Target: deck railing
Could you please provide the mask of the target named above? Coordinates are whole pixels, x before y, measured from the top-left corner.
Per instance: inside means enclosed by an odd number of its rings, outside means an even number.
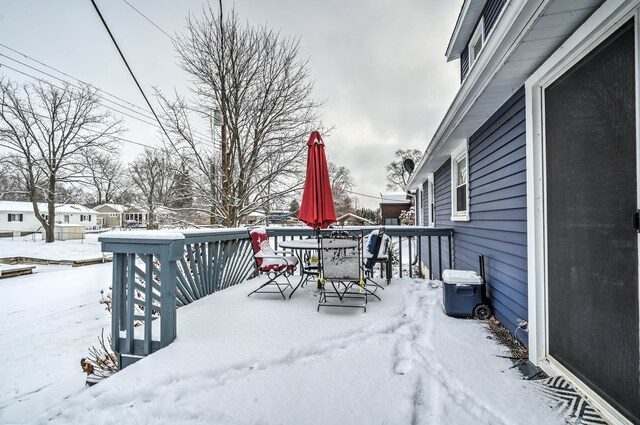
[[[153,352],[170,344],[177,336],[176,313],[177,308],[256,276],[255,264],[247,228],[234,229],[190,230],[169,232],[143,231],[108,233],[99,238],[103,252],[113,252],[112,305],[112,349],[118,354],[119,364],[122,368]],[[439,263],[438,276],[441,272],[444,257],[446,264],[451,264],[453,230],[411,226],[385,226],[385,233],[392,238],[394,249],[394,261],[399,278],[406,273],[413,278],[415,270],[420,278],[425,267],[433,277],[432,259]],[[301,227],[268,227],[267,231],[276,250],[280,241],[310,237],[314,235],[314,230]],[[380,226],[346,227],[365,234]]]

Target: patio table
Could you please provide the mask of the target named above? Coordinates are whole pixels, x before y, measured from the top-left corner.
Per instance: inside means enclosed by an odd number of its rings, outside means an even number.
[[[300,260],[301,274],[301,279],[289,296],[290,299],[297,289],[311,276],[319,276],[320,264],[316,265],[305,265],[304,256],[303,252],[308,251],[315,251],[319,250],[318,239],[301,239],[299,240],[295,240],[283,241],[278,244],[278,248],[292,249]],[[358,246],[358,241],[350,239],[337,239],[330,245],[330,249],[340,249],[353,248]]]

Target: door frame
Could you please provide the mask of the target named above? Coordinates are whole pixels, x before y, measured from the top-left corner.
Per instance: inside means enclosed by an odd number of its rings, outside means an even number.
[[[630,19],[634,19],[636,43],[635,56],[636,78],[636,170],[638,177],[637,199],[640,199],[640,100],[640,84],[638,68],[640,38],[638,28],[640,21],[640,0],[608,0],[585,21],[525,82],[526,110],[527,203],[528,266],[529,360],[550,374],[560,374],[568,378],[604,415],[611,423],[630,423],[601,397],[549,355],[547,243],[546,232],[546,177],[544,111],[544,89],[566,72]],[[640,306],[640,289],[637,300]],[[637,241],[640,249],[640,233]],[[640,322],[637,329],[640,335]]]

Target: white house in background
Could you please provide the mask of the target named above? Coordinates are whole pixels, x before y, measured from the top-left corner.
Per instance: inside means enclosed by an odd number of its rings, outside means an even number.
[[[0,201],[0,231],[29,232],[40,231],[42,226],[35,216],[31,202],[5,201]],[[55,219],[56,223],[65,224],[82,224],[87,230],[97,226],[97,212],[81,205],[75,204],[64,205],[56,206],[56,215]],[[46,203],[38,203],[38,209],[41,215],[48,220],[47,209]]]
[[[117,204],[106,203],[95,207],[93,209],[98,212],[97,223],[97,227],[106,227],[110,228],[117,227],[122,227],[124,223],[124,213],[127,207],[123,205]]]
[[[252,212],[246,215],[245,220],[246,224],[250,224],[255,225],[260,224],[265,222],[266,216],[263,212],[255,211]]]
[[[146,227],[148,220],[148,211],[141,207],[135,206],[131,206],[123,212],[124,218],[124,224],[129,227]]]
[[[28,202],[6,201],[0,201],[0,231],[7,232],[7,231],[20,232],[34,232],[39,230],[42,226],[35,216],[33,209],[32,203]],[[41,215],[46,218],[46,205],[39,204],[39,210]]]
[[[56,206],[56,223],[61,224],[80,224],[85,226],[85,229],[92,229],[97,228],[97,222],[98,212],[87,207],[77,204],[67,204],[65,205]],[[40,204],[40,209],[46,209],[46,204]]]

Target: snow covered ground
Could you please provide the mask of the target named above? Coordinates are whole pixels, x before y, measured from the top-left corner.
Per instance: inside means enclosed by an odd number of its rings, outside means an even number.
[[[59,403],[73,394],[84,391],[85,376],[80,368],[80,359],[88,354],[86,349],[98,343],[97,339],[103,327],[109,329],[110,317],[99,302],[101,289],[109,285],[111,277],[111,263],[77,268],[66,266],[36,266],[36,274],[0,280],[0,424],[26,423],[50,407]]]
[[[79,260],[99,258],[102,257],[101,246],[98,240],[99,234],[86,234],[85,240],[79,240],[57,241],[53,243],[44,243],[40,234],[36,234],[27,236],[15,238],[0,238],[0,258],[11,257],[25,257],[52,260]]]
[[[449,318],[441,311],[441,290],[421,281],[395,279],[381,294],[382,302],[370,302],[367,312],[326,308],[316,313],[317,294],[311,285],[299,290],[291,301],[268,295],[245,296],[258,283],[249,281],[178,310],[178,339],[170,346],[142,360],[92,388],[85,388],[79,362],[89,346],[94,345],[102,327],[109,328],[109,316],[98,302],[100,289],[110,282],[111,266],[107,264],[77,268],[50,266],[39,274],[0,281],[0,423],[77,423],[114,424],[169,423],[192,424],[467,424],[544,424],[566,423],[540,390],[540,383],[522,380],[509,361],[498,356],[507,354],[504,348],[495,344],[482,322]]]

